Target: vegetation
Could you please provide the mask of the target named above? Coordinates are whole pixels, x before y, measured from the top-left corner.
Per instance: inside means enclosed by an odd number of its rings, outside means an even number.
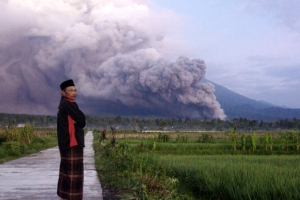
[[[57,137],[55,129],[35,129],[31,126],[29,124],[25,124],[24,127],[19,127],[11,126],[5,127],[0,129],[0,163],[6,162],[6,161],[18,158],[22,156],[26,155],[57,145]]]
[[[114,130],[114,148],[111,144],[112,138],[112,133],[106,133],[104,140],[99,140],[104,131],[94,130],[95,140],[94,145],[96,152],[95,157],[99,178],[104,188],[110,188],[122,199],[251,199],[300,199],[300,193],[298,189],[300,185],[299,177],[300,173],[299,160],[299,143],[300,131],[263,132],[237,132],[238,128],[233,128],[228,132],[223,133],[217,132],[187,132],[181,133],[175,132],[141,133],[126,131]]]
[[[299,128],[300,124],[299,119],[295,118],[291,119],[282,119],[271,121],[259,121],[254,119],[238,118],[224,120],[216,119],[198,119],[184,118],[186,119],[178,118],[147,118],[125,117],[117,116],[113,117],[86,116],[87,126],[88,128],[93,129],[99,127],[109,128],[111,126],[118,127],[123,130],[134,130],[138,131],[157,130],[168,130],[172,131],[183,130],[206,130],[229,131],[234,124],[238,130],[250,131],[259,130],[266,130],[268,131],[281,129],[282,130],[292,129],[294,130]],[[0,126],[4,127],[9,125],[14,126],[21,124],[29,123],[34,127],[56,127],[56,116],[42,115],[35,115],[13,114],[0,113]]]
[[[94,141],[96,167],[104,192],[108,189],[121,199],[234,199],[300,199],[300,195],[298,189],[300,185],[299,176],[300,133],[298,129],[300,121],[296,118],[266,122],[241,118],[231,120],[209,119],[169,119],[165,118],[147,119],[112,117],[97,117],[87,116],[87,126],[94,129]],[[36,152],[42,149],[57,145],[56,130],[56,116],[41,116],[6,114],[0,114],[0,163],[5,161]],[[101,129],[95,129],[97,127],[104,127]]]
[[[119,196],[125,199],[134,199],[138,197],[142,199],[174,199],[179,196],[176,191],[178,180],[167,176],[162,166],[155,157],[155,155],[143,150],[143,146],[139,146],[139,148],[133,148],[125,141],[117,145],[113,146],[113,137],[108,140],[102,140],[99,133],[96,132],[94,139],[95,140],[94,147],[96,153],[95,162],[101,184],[103,188],[104,195],[107,190],[104,188],[110,188],[109,191],[113,190],[117,191],[115,196]],[[101,143],[98,141],[101,140]]]
[[[295,156],[276,156],[236,155],[204,155],[200,156],[196,155],[179,156],[169,155],[165,155],[160,157],[167,168],[171,169],[168,174],[177,178],[181,186],[193,193],[197,198],[208,199],[256,199],[299,199],[300,195],[299,188],[299,177],[300,173],[299,158]]]
[[[34,115],[18,114],[14,114],[0,113],[0,127],[15,126],[22,126],[26,124],[26,123],[29,124],[34,127],[52,127],[52,128],[56,127],[56,116],[42,115]]]

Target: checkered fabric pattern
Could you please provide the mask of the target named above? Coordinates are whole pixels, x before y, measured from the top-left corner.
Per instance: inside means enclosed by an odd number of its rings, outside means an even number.
[[[83,194],[83,181],[84,177],[83,158],[83,147],[78,146],[74,146],[65,151],[60,151],[61,159],[58,184],[57,188],[57,192],[58,196],[64,199],[73,200],[82,200]]]

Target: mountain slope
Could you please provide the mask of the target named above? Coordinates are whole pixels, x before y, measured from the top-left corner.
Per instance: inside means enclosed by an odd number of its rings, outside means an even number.
[[[257,101],[246,97],[232,91],[222,86],[207,80],[204,80],[211,83],[215,86],[215,94],[218,101],[226,114],[228,119],[239,118],[241,117],[244,118],[268,121],[275,120],[284,119],[289,118],[287,119],[292,119],[295,117],[300,120],[300,109],[282,108],[284,107],[275,106],[267,102],[261,101]]]

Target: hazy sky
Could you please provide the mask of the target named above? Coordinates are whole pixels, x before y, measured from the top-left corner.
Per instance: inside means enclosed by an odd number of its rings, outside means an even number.
[[[290,0],[286,1],[280,0],[195,0],[184,1],[180,0],[155,0],[155,9],[162,9],[161,13],[171,14],[176,17],[169,21],[173,26],[166,36],[171,41],[177,41],[179,49],[170,49],[170,55],[176,57],[180,54],[186,55],[191,58],[200,58],[204,60],[207,65],[206,78],[231,90],[248,97],[257,100],[263,100],[278,105],[284,105],[293,108],[300,108],[300,1],[296,0]]]

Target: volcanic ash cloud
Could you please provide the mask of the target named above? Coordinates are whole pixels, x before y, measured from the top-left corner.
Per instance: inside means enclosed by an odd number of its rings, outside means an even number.
[[[5,94],[0,100],[0,108],[2,112],[15,112],[39,114],[53,113],[56,109],[59,97],[59,83],[68,78],[73,78],[79,93],[78,101],[82,100],[81,104],[86,103],[95,107],[86,109],[101,112],[101,107],[110,106],[104,109],[106,113],[115,114],[140,114],[145,115],[149,112],[153,115],[171,117],[190,117],[225,118],[224,113],[214,94],[214,86],[209,83],[199,83],[204,78],[206,67],[204,61],[183,56],[174,61],[166,58],[163,53],[166,47],[172,45],[163,38],[168,31],[169,18],[150,10],[148,6],[128,0],[121,1],[71,0],[44,1],[30,0],[24,1],[8,0],[0,2],[1,11],[0,16],[0,23],[4,25],[0,32],[0,83],[7,86],[0,88],[1,94]],[[109,108],[118,107],[118,111]]]

